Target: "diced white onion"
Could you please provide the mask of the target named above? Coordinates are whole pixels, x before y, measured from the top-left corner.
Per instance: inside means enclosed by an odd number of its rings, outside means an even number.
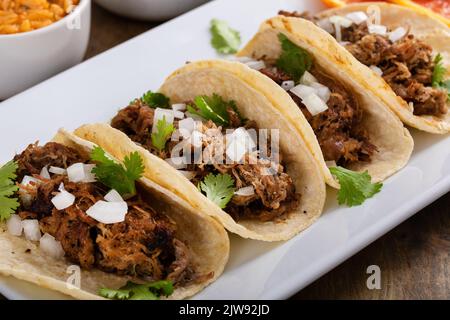
[[[379,76],[382,76],[383,75],[383,71],[378,67],[374,65],[371,65],[370,68],[372,70]]]
[[[337,165],[336,161],[332,160],[330,161],[325,161],[326,164],[328,168],[332,167],[336,167]]]
[[[288,91],[294,87],[295,86],[295,82],[291,80],[287,80],[289,81],[284,81],[281,83],[281,87],[285,90]]]
[[[247,149],[244,142],[234,139],[229,145],[226,150],[226,154],[231,161],[235,162],[239,162],[242,158],[247,152]]]
[[[259,70],[265,68],[266,66],[264,62],[265,61],[252,61],[244,63],[249,67],[255,70]]]
[[[22,180],[20,184],[23,186],[27,186],[31,185],[30,182],[33,182],[34,185],[41,183],[41,180],[35,178],[27,175],[25,175]]]
[[[367,21],[368,17],[366,13],[362,11],[356,11],[354,12],[348,13],[345,17],[350,20],[356,24],[360,24],[363,22]]]
[[[79,182],[83,182],[87,183],[96,181],[96,179],[95,175],[91,172],[92,170],[95,166],[95,164],[90,164],[76,163],[67,168],[67,173],[69,181],[72,182],[78,183]]]
[[[185,176],[188,180],[190,180],[194,178],[196,174],[195,171],[190,171],[178,170],[178,172],[179,172]]]
[[[351,43],[348,41],[342,41],[338,43],[340,44],[340,45],[345,47],[346,46]]]
[[[195,147],[201,147],[203,142],[202,143],[203,138],[203,134],[201,132],[197,131],[193,131],[191,135],[191,144]]]
[[[307,71],[306,70],[300,80],[300,84],[307,85],[309,85],[313,83],[318,82],[317,79],[309,72]]]
[[[244,196],[251,196],[255,194],[253,186],[248,186],[239,189],[234,193],[235,195]]]
[[[387,32],[387,27],[383,25],[371,24],[373,25],[369,25],[368,28],[369,33],[373,34],[377,34],[380,35],[385,36]]]
[[[317,20],[317,25],[321,28],[328,32],[329,33],[333,33],[334,29],[332,24],[329,18],[325,18],[318,21]]]
[[[314,93],[314,94],[316,93],[316,89],[312,88],[313,87],[306,85],[300,84],[289,90],[293,93],[302,99],[307,97],[309,95]]]
[[[121,195],[115,189],[111,189],[104,197],[105,200],[109,202],[122,202],[124,201]]]
[[[191,135],[192,133],[195,129],[195,121],[193,118],[189,117],[184,119],[183,119],[178,122],[179,130],[181,135],[184,139],[188,139]]]
[[[256,148],[256,144],[251,136],[245,128],[242,127],[235,130],[230,134],[227,135],[226,139],[226,143],[227,147],[226,150],[226,154],[231,160],[235,162],[239,162],[245,154],[251,152]]]
[[[48,166],[44,166],[41,171],[39,175],[43,178],[46,179],[50,179],[50,175],[48,170],[47,167]]]
[[[35,189],[37,185],[41,183],[41,180],[35,178],[30,176],[24,176],[20,184],[25,187],[26,185],[29,189],[31,187]],[[33,196],[24,188],[19,188],[19,196],[22,203],[26,206],[30,205],[33,199]],[[32,181],[33,185],[31,183]]]
[[[65,253],[60,242],[55,239],[54,237],[47,233],[45,233],[40,239],[40,248],[43,252],[56,259],[60,259],[60,258],[64,257]]]
[[[329,88],[317,82],[318,83],[312,83],[311,86],[312,88],[316,89],[316,94],[326,103],[329,99],[331,95],[331,92]]]
[[[85,177],[84,163],[75,163],[67,168],[67,172],[69,181],[77,183],[77,182],[81,182]]]
[[[34,219],[31,220],[27,219],[22,221],[22,223],[24,234],[26,239],[32,241],[39,241],[41,237],[41,234],[38,220]]]
[[[62,181],[58,187],[58,191],[64,191],[65,189],[64,183]]]
[[[234,141],[235,140],[236,140],[245,145],[247,145],[247,152],[251,152],[256,148],[256,144],[249,132],[244,128],[242,127],[238,127],[240,128],[235,129],[232,133],[227,135],[226,140],[226,144],[228,145]]]
[[[402,27],[399,27],[394,30],[390,32],[389,32],[388,36],[390,40],[390,41],[395,42],[399,40],[405,36],[407,32],[407,30],[406,29]]]
[[[185,111],[186,109],[186,104],[182,103],[177,103],[179,104],[172,104],[172,110],[177,111]]]
[[[172,113],[173,111],[174,118],[179,119],[183,119],[185,115],[184,112],[180,111],[173,110]]]
[[[186,161],[185,157],[172,157],[174,158],[169,158],[165,159],[166,162],[174,168],[177,169],[183,169],[187,167]]]
[[[86,214],[99,222],[106,224],[109,224],[123,222],[128,211],[128,206],[126,202],[108,202],[101,200],[98,201],[86,211]]]
[[[6,225],[8,233],[9,233],[14,236],[21,236],[23,228],[22,221],[22,220],[19,215],[15,214],[12,214],[8,220],[7,219]]]
[[[65,169],[58,167],[50,166],[49,171],[51,173],[55,174],[62,175],[66,174],[66,169]]]
[[[318,114],[328,109],[328,107],[325,102],[321,99],[320,99],[318,95],[314,93],[312,93],[307,96],[307,97],[301,99],[303,103],[311,114],[313,116]]]
[[[160,108],[156,108],[154,114],[153,124],[152,128],[152,132],[158,131],[157,130],[157,125],[159,120],[163,120],[164,117],[167,124],[173,124],[174,120],[174,117],[173,110],[171,110]]]
[[[341,25],[342,27],[346,28],[350,27],[353,23],[353,21],[345,17],[340,16],[338,15],[334,15],[329,18],[330,22],[336,25],[337,24]]]
[[[61,210],[65,209],[69,207],[73,204],[75,200],[75,196],[65,190],[62,191],[61,191],[55,196],[51,199],[51,201],[57,210]]]

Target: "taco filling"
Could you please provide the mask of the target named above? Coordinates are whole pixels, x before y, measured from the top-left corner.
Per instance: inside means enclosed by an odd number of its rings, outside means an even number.
[[[15,156],[14,161],[18,168],[16,172],[18,184],[19,207],[14,215],[7,222],[8,230],[19,237],[23,226],[26,239],[40,242],[40,248],[53,257],[68,260],[86,270],[97,269],[110,273],[127,276],[140,282],[166,280],[178,286],[212,276],[196,274],[188,246],[176,237],[177,225],[165,215],[158,213],[145,199],[144,192],[139,185],[134,186],[135,175],[129,192],[117,191],[108,186],[108,174],[112,174],[117,185],[117,173],[125,173],[123,177],[130,177],[132,171],[136,174],[142,166],[142,161],[137,154],[131,154],[129,163],[123,167],[109,159],[100,148],[94,149],[98,158],[84,156],[76,150],[58,143],[51,142],[41,146],[32,143],[22,153]],[[100,164],[99,158],[106,163]],[[130,167],[134,163],[134,170]]]
[[[439,75],[437,69],[443,68],[440,55],[432,56],[433,48],[422,40],[418,39],[405,28],[399,27],[393,30],[386,26],[374,24],[370,25],[367,23],[368,17],[363,11],[353,12],[344,16],[333,16],[329,18],[320,19],[305,13],[279,11],[281,15],[298,17],[310,20],[328,32],[334,37],[357,59],[362,63],[368,66],[388,83],[394,92],[403,99],[412,107],[414,115],[427,115],[441,117],[448,113],[449,83],[442,80],[443,74]]]
[[[262,157],[258,152],[260,134],[256,123],[242,118],[237,110],[235,102],[225,101],[218,95],[197,97],[192,101],[170,105],[168,98],[159,93],[148,92],[141,98],[133,100],[127,107],[121,110],[112,120],[111,126],[125,133],[132,140],[167,162],[182,173],[214,202],[222,208],[236,220],[245,219],[255,219],[262,221],[282,219],[299,205],[300,195],[296,190],[292,179],[286,172],[281,159],[275,161],[268,157]],[[270,141],[271,137],[268,133],[267,156],[272,153]],[[199,160],[194,150],[201,150],[201,160]]]
[[[308,52],[294,44],[283,34],[278,35],[283,51],[277,60],[270,60],[265,57],[242,57],[238,60],[259,71],[270,78],[288,92],[302,112],[314,131],[326,161],[334,162],[340,166],[346,167],[353,163],[360,162],[370,162],[373,155],[377,151],[377,147],[372,143],[368,134],[363,125],[364,111],[359,105],[358,100],[354,93],[315,64],[313,58]]]

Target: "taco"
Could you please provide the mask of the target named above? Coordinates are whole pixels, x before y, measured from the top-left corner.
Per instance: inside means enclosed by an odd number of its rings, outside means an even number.
[[[342,8],[327,10],[314,15],[279,12],[282,14],[306,18],[328,32],[362,64],[353,64],[351,76],[361,80],[367,88],[380,97],[399,117],[407,125],[431,133],[444,134],[450,132],[450,28],[441,22],[412,9],[387,3],[374,2],[348,5]],[[313,27],[300,31],[305,34]]]
[[[267,241],[287,240],[311,225],[321,214],[325,198],[325,183],[319,168],[302,139],[298,139],[294,128],[274,106],[273,90],[281,90],[261,74],[239,63],[218,60],[193,62],[181,68],[168,77],[158,93],[148,92],[141,98],[134,100],[111,120],[111,124],[95,124],[82,126],[74,132],[81,137],[99,144],[120,160],[130,151],[138,151],[145,159],[146,176],[184,199],[197,209],[216,218],[230,231],[243,237]],[[196,161],[200,154],[203,161]]]
[[[156,299],[160,298],[181,299],[194,295],[221,275],[229,255],[229,240],[226,232],[219,223],[206,215],[200,214],[183,200],[146,178],[136,179],[143,173],[142,160],[138,154],[130,154],[122,166],[100,148],[61,129],[53,141],[41,146],[36,143],[31,145],[0,169],[2,182],[2,204],[0,217],[7,221],[0,222],[0,274],[14,277],[81,299]],[[13,180],[17,181],[18,191],[14,193]],[[11,192],[5,193],[6,187]]]
[[[263,22],[258,32],[238,54],[238,60],[257,70],[272,80],[285,90],[281,93],[277,93],[277,108],[296,128],[301,137],[305,140],[322,169],[328,184],[334,187],[339,187],[328,167],[342,167],[353,171],[362,172],[368,171],[374,182],[382,181],[405,166],[412,152],[413,142],[411,135],[395,115],[378,96],[366,88],[364,83],[353,74],[354,65],[358,62],[328,34],[307,20],[291,17],[278,16]]]

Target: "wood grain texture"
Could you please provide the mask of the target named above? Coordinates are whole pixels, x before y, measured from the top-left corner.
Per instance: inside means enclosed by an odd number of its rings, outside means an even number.
[[[339,266],[315,282],[292,297],[292,299],[450,299],[450,192]],[[134,21],[116,16],[95,5],[93,9],[91,37],[86,58],[92,57],[157,25],[153,23]],[[366,286],[367,277],[366,270],[369,265],[378,265],[381,270],[381,290],[369,290]]]

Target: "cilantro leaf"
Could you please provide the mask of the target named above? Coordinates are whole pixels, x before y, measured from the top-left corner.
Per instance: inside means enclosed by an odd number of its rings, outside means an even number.
[[[237,52],[241,43],[240,33],[230,28],[227,22],[220,20],[212,19],[210,28],[211,38],[211,44],[219,53],[226,54],[232,54]]]
[[[10,161],[0,168],[0,221],[8,219],[15,211],[19,207],[19,203],[17,198],[11,198],[18,189],[14,182],[17,176],[16,171],[18,167],[17,163],[13,161]]]
[[[99,147],[95,147],[91,153],[91,160],[97,164],[92,170],[92,171],[100,182],[120,193],[123,197],[128,198],[132,196],[136,193],[135,181],[141,177],[144,171],[143,161],[138,152],[134,152],[124,158],[124,164],[122,165],[107,157],[104,150]]]
[[[448,94],[448,98],[450,101],[450,79],[445,81],[444,80],[445,75],[446,73],[446,69],[443,63],[443,59],[442,55],[439,53],[435,56],[434,63],[434,67],[432,77],[432,86],[439,89],[446,90]]]
[[[163,108],[170,108],[170,99],[163,94],[150,91],[144,93],[141,99],[144,103],[152,108],[158,108],[156,107]]]
[[[213,94],[211,97],[205,96],[197,96],[194,100],[194,106],[187,105],[187,109],[189,113],[195,114],[207,120],[211,120],[215,123],[219,125],[224,126],[228,125],[230,121],[230,117],[227,111],[229,107],[234,110],[242,121],[245,121],[238,111],[236,105],[234,101],[227,101],[223,100],[221,96],[217,94]]]
[[[169,124],[166,120],[165,116],[163,116],[163,119],[158,120],[157,125],[157,130],[151,134],[151,137],[153,146],[159,150],[163,150],[165,147],[167,141],[170,137],[170,136],[175,129],[173,125],[174,124]]]
[[[442,55],[439,53],[435,56],[434,63],[434,67],[432,77],[432,82],[433,86],[439,86],[443,82],[446,71],[446,70],[443,64],[443,59]]]
[[[296,82],[298,82],[305,72],[309,70],[312,66],[312,58],[307,51],[299,47],[288,39],[286,35],[279,33],[278,37],[281,44],[282,52],[280,56],[276,62],[276,66],[287,74]]]
[[[221,208],[224,209],[233,196],[235,191],[234,182],[233,178],[228,174],[219,174],[215,175],[210,172],[199,185],[199,190],[204,192],[209,200],[215,203]]]
[[[371,184],[371,178],[367,171],[361,173],[352,171],[339,166],[330,168],[331,173],[337,178],[340,184],[340,189],[338,193],[338,202],[340,205],[346,203],[349,207],[362,204],[366,199],[370,198],[380,191],[383,185],[382,183]]]
[[[151,283],[143,284],[138,284],[128,281],[126,285],[116,290],[115,289],[101,288],[99,291],[99,295],[109,299],[128,300],[158,300],[162,295],[167,296],[171,295],[174,290],[172,282],[166,280],[162,280]]]

